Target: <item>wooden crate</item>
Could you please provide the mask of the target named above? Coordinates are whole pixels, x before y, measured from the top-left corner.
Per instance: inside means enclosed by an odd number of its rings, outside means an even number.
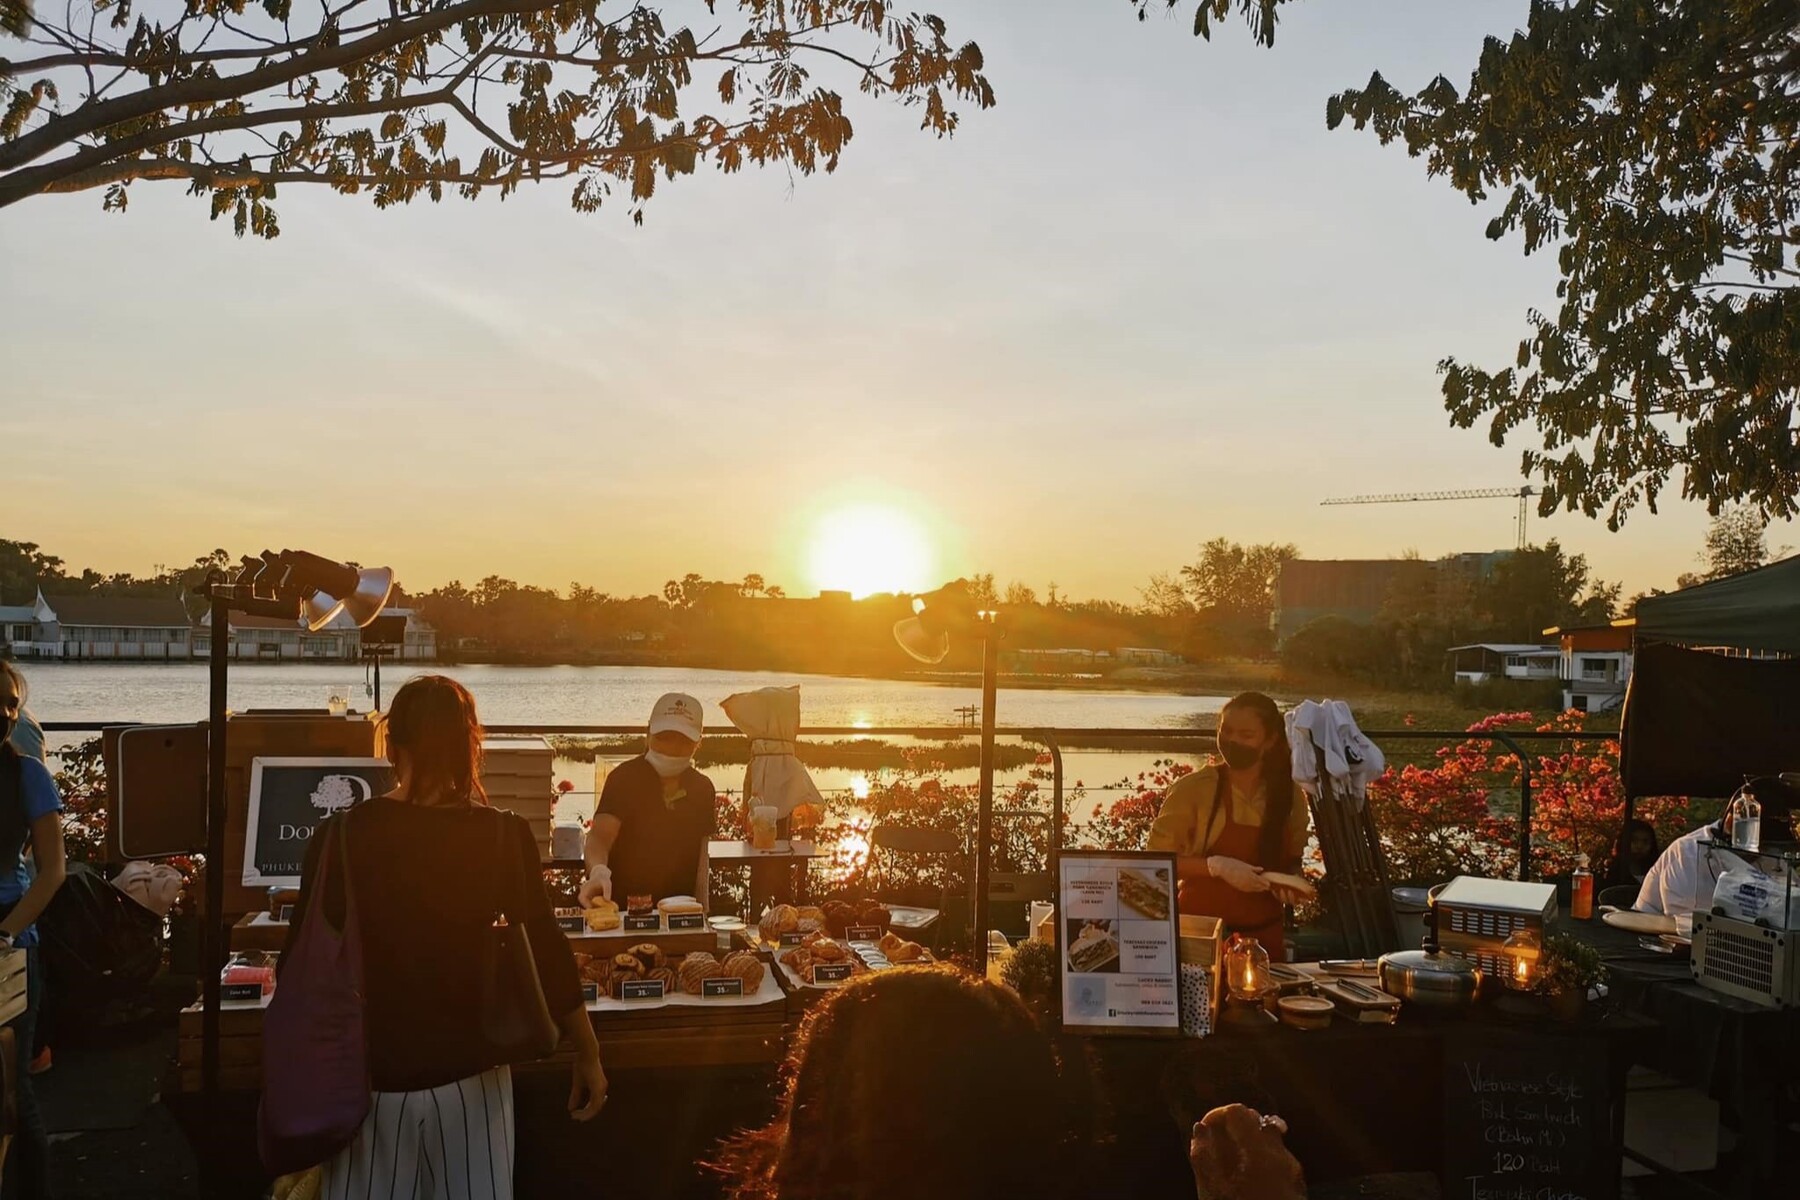
[[[543,858],[549,858],[554,752],[544,738],[503,736],[484,739],[482,785],[493,807],[517,813],[529,822]]]
[[[233,1004],[224,1006],[220,1013],[220,1087],[225,1090],[260,1090],[262,1083],[262,1029],[264,1008],[260,1005]],[[176,1079],[181,1092],[198,1092],[202,1090],[203,1011],[197,1003],[179,1013]]]
[[[10,1022],[23,1014],[26,1007],[26,951],[22,949],[12,949],[0,954],[0,1025]]]

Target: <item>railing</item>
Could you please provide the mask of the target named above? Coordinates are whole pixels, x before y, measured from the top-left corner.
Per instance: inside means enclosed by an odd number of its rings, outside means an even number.
[[[1061,834],[1064,812],[1064,775],[1062,752],[1064,748],[1145,749],[1210,749],[1217,743],[1214,733],[1199,729],[1129,727],[1087,727],[1072,729],[1025,727],[997,729],[997,737],[1042,744],[1052,757],[1052,839]],[[1473,739],[1497,741],[1515,756],[1519,765],[1519,880],[1531,879],[1532,765],[1525,744],[1602,742],[1617,740],[1617,733],[1570,734],[1565,732],[1440,730],[1409,728],[1397,730],[1366,729],[1365,735],[1376,742],[1419,741],[1450,745]],[[802,729],[804,737],[903,738],[939,742],[953,742],[979,738],[979,730],[961,726],[825,726]],[[488,724],[485,732],[496,735],[574,736],[642,736],[643,725],[545,724]],[[46,721],[41,724],[46,733],[97,733],[108,727],[137,725],[142,722],[78,722]],[[706,727],[706,736],[742,736],[734,726]],[[1026,810],[999,810],[997,816],[1038,816]]]

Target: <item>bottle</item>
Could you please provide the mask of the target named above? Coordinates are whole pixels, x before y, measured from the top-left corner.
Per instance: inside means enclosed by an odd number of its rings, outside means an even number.
[[[1755,852],[1760,850],[1760,829],[1761,805],[1747,785],[1738,791],[1729,804],[1727,814],[1730,825],[1730,835],[1733,848]]]
[[[1585,853],[1577,856],[1577,865],[1571,877],[1571,915],[1576,920],[1591,920],[1593,915],[1594,889],[1594,878],[1588,866],[1589,858]]]

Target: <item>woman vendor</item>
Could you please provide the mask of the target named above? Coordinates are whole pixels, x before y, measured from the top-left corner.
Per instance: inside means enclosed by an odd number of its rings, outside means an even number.
[[[1176,853],[1180,912],[1220,918],[1225,932],[1254,936],[1276,962],[1285,959],[1283,932],[1284,905],[1304,900],[1309,892],[1265,876],[1266,871],[1298,876],[1310,820],[1305,796],[1292,779],[1291,754],[1281,713],[1272,699],[1260,693],[1244,693],[1231,699],[1220,712],[1217,739],[1220,758],[1172,784],[1148,836],[1148,849]]]

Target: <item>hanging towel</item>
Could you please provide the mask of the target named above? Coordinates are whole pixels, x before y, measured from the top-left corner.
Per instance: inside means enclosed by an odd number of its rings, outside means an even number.
[[[1285,720],[1292,753],[1293,778],[1314,798],[1320,791],[1318,756],[1313,748],[1323,751],[1325,768],[1335,790],[1352,798],[1359,809],[1365,799],[1367,784],[1381,775],[1386,767],[1384,755],[1358,728],[1347,704],[1340,700],[1307,701],[1287,713]]]

